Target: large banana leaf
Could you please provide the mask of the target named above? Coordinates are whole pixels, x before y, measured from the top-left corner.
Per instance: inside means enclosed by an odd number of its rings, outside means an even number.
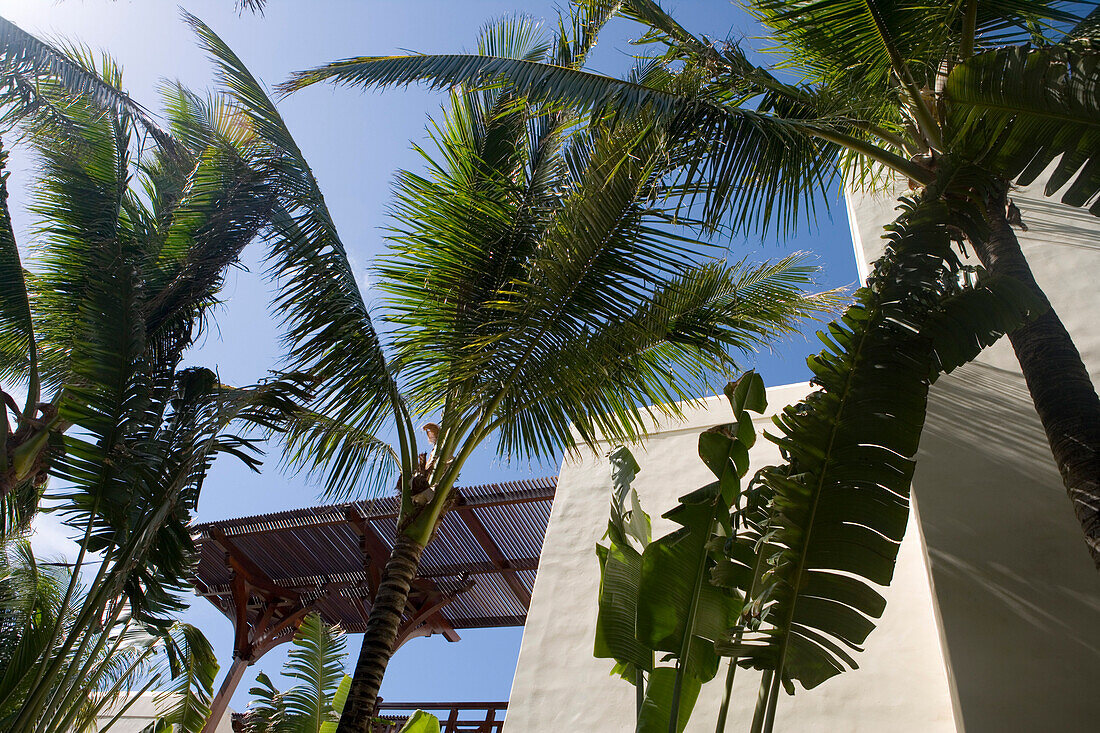
[[[409,718],[401,729],[400,733],[440,733],[440,720],[433,715],[422,710],[417,710]]]
[[[1045,194],[1052,195],[1068,183],[1061,201],[1073,206],[1084,206],[1100,192],[1100,72],[1100,46],[1096,40],[1079,40],[1060,46],[1038,48],[1012,47],[979,54],[956,67],[947,79],[946,93],[950,144],[973,159],[1025,185],[1035,180],[1055,160],[1061,158],[1047,182]],[[1100,216],[1100,199],[1092,203],[1090,212]]]
[[[767,507],[761,525],[740,534],[720,577],[746,589],[755,582],[744,631],[718,649],[758,668],[775,671],[766,691],[768,721],[774,720],[775,699],[781,684],[791,693],[796,680],[808,689],[857,664],[851,653],[860,649],[886,604],[874,586],[888,585],[907,522],[909,487],[926,407],[928,386],[938,373],[956,368],[1041,307],[1017,283],[981,277],[962,268],[952,250],[953,222],[971,231],[982,226],[980,209],[964,200],[947,203],[938,190],[929,190],[921,200],[904,202],[904,213],[890,229],[888,249],[850,309],[821,336],[828,348],[808,361],[819,389],[775,418],[779,433],[768,437],[779,445],[788,463],[763,469],[750,499]],[[961,174],[945,179],[953,192],[972,190],[981,180]],[[758,578],[751,565],[763,554],[765,571]]]
[[[620,446],[609,455],[612,471],[613,500],[607,535],[610,540],[609,546],[596,545],[601,567],[599,610],[595,633],[594,657],[615,659],[616,665],[614,671],[633,684],[640,684],[640,673],[653,670],[654,651],[637,639],[635,629],[641,572],[641,553],[650,542],[650,518],[641,508],[637,495],[631,484],[640,468],[628,449]]]
[[[697,700],[702,684],[698,678],[690,676],[678,683],[676,669],[669,667],[658,667],[649,676],[645,692],[645,697],[638,714],[636,733],[664,733],[670,729],[669,720],[673,709],[678,707],[679,711],[676,719],[675,730],[679,732],[684,730]],[[675,696],[679,696],[679,703],[674,702]]]
[[[748,449],[756,438],[747,409],[759,412],[765,408],[763,384],[758,375],[750,372],[726,389],[737,421],[710,429],[699,438],[699,455],[718,480],[685,496],[665,517],[680,525],[676,531],[650,542],[648,517],[642,511],[630,483],[639,469],[632,455],[623,447],[611,453],[614,485],[608,547],[598,547],[602,570],[595,656],[615,658],[615,671],[640,688],[637,731],[683,730],[701,686],[715,676],[720,662],[714,646],[736,623],[742,602],[730,589],[713,584],[710,577],[727,538],[731,536],[730,509],[740,499],[741,479],[748,471]],[[654,665],[655,652],[664,652],[663,661],[675,660],[674,666]],[[642,697],[643,671],[649,676]]]

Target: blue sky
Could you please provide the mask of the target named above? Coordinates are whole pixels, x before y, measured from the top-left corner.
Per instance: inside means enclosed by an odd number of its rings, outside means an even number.
[[[385,0],[270,0],[265,16],[237,15],[232,0],[184,0],[182,5],[212,26],[260,77],[273,86],[293,71],[347,56],[415,51],[442,52],[473,49],[478,29],[488,21],[516,11],[552,20],[560,3],[530,0],[395,1]],[[438,113],[444,97],[415,88],[368,94],[325,86],[306,89],[283,102],[280,109],[317,175],[362,283],[369,294],[371,260],[381,251],[393,176],[397,168],[419,168],[421,159],[410,149],[410,141],[423,141],[427,115]],[[80,41],[96,50],[107,50],[122,64],[127,87],[147,107],[158,109],[157,82],[164,78],[179,79],[196,90],[211,86],[211,68],[179,18],[176,3],[163,0],[0,0],[0,15],[39,36]],[[438,637],[412,640],[393,658],[381,695],[391,701],[507,700],[521,629],[465,631],[461,643],[451,644]],[[278,364],[277,330],[267,307],[271,292],[260,275],[259,245],[246,252],[241,268],[231,272],[216,319],[189,355],[189,361],[217,368],[223,380],[232,383],[252,383]],[[318,490],[305,477],[281,474],[273,454],[259,476],[225,458],[217,463],[205,485],[198,516],[199,522],[318,504]],[[835,201],[828,213],[821,209],[816,223],[788,241],[748,239],[728,242],[731,259],[769,260],[797,250],[814,251],[822,267],[821,286],[852,286],[857,278],[844,204]],[[752,38],[761,32],[735,5],[711,0],[682,1],[665,5],[688,29],[714,37]],[[818,350],[812,337],[788,339],[775,352],[748,356],[743,365],[759,369],[770,386],[807,380],[806,356]],[[605,31],[591,63],[597,70],[617,74],[629,66],[630,38],[640,35],[638,26],[618,20]],[[503,465],[488,448],[477,453],[461,479],[466,484],[556,473],[556,465]],[[225,670],[231,655],[231,624],[209,603],[196,599],[185,619],[200,626],[213,643]],[[29,218],[26,211],[27,159],[14,153],[11,211],[21,243],[28,242]],[[232,704],[239,711],[248,701],[247,689],[259,670],[276,675],[285,657],[285,646],[269,653],[250,669]],[[67,553],[66,529],[47,519],[39,523],[36,545],[41,552]],[[359,637],[349,638],[349,667],[358,651]]]

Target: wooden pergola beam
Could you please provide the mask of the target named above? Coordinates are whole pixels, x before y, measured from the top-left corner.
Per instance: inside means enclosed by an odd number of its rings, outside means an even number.
[[[529,610],[531,601],[530,593],[523,584],[514,567],[510,564],[470,505],[465,503],[459,503],[454,510],[456,511],[509,587],[516,599],[525,610]]]
[[[368,576],[368,587],[371,598],[376,593],[381,581],[382,571],[390,556],[390,549],[378,533],[369,517],[362,515],[356,505],[349,505],[344,512],[346,520],[360,538],[360,544],[364,559],[364,569]]]
[[[273,647],[290,639],[310,608],[301,602],[300,594],[292,589],[282,587],[277,584],[217,528],[211,530],[211,540],[224,551],[226,563],[231,573],[232,618],[234,626],[233,664],[211,705],[211,713],[203,729],[203,733],[213,733],[227,709],[229,700],[243,677],[245,668],[255,662]],[[253,596],[259,598],[263,608],[256,617],[249,619]]]
[[[369,581],[365,584],[361,581],[328,581],[320,582],[312,576],[295,576],[271,580],[281,588],[304,595],[318,591],[369,588]],[[447,565],[417,577],[427,579],[450,578],[464,573],[473,576],[497,574],[501,571],[490,562],[488,567],[479,567],[462,564]],[[538,558],[522,558],[507,563],[509,572],[537,570]],[[197,596],[206,598],[222,596],[231,591],[229,585],[212,585],[196,591]]]
[[[429,636],[434,633],[440,633],[450,642],[460,641],[460,637],[450,622],[441,615],[441,610],[456,598],[474,585],[474,581],[467,577],[455,591],[443,592],[431,581],[419,578],[414,581],[416,598],[411,594],[406,610],[409,618],[400,626],[394,648],[394,652],[410,639],[422,636]]]

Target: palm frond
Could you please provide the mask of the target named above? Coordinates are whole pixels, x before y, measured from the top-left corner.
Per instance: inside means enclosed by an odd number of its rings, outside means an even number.
[[[138,122],[165,150],[175,150],[176,143],[147,110],[114,84],[98,75],[76,48],[64,49],[40,40],[4,18],[0,18],[0,82],[3,86],[0,98],[6,105],[15,105],[22,108],[16,115],[33,114],[41,105],[54,106],[56,101],[41,98],[40,93],[43,83],[61,85],[72,97],[82,97],[98,108],[127,116]]]
[[[342,424],[372,433],[389,420],[397,421],[399,431],[404,427],[397,412],[400,396],[343,245],[315,177],[271,99],[233,51],[212,30],[193,15],[183,14],[216,66],[217,75],[239,111],[249,121],[254,138],[247,159],[272,180],[279,193],[269,228],[269,274],[281,287],[273,305],[282,318],[285,341],[289,348],[289,369],[312,373],[320,381],[312,409]]]
[[[1067,33],[1066,37],[1062,42],[1068,42],[1085,39],[1095,39],[1100,36],[1100,5],[1092,11]]]
[[[211,147],[201,155],[175,205],[161,215],[166,221],[160,233],[163,238],[156,264],[157,278],[149,278],[149,294],[144,305],[147,332],[155,339],[159,351],[173,355],[181,352],[196,334],[204,314],[216,300],[226,269],[236,261],[245,247],[254,241],[270,219],[274,203],[274,192],[266,180],[246,165],[233,151]],[[157,361],[173,361],[171,357],[163,355]]]
[[[707,216],[711,221],[727,216],[736,228],[751,231],[777,225],[787,232],[835,174],[835,143],[801,134],[809,130],[804,119],[786,118],[741,106],[721,104],[684,89],[671,91],[627,80],[621,80],[582,70],[531,61],[472,55],[418,55],[348,59],[297,74],[280,88],[286,93],[322,81],[351,86],[384,87],[424,82],[431,88],[494,86],[506,80],[508,85],[534,102],[550,101],[583,110],[615,109],[622,113],[646,112],[669,122],[670,135],[686,143],[695,142],[695,164],[686,168],[689,183],[705,182]]]
[[[935,88],[935,76],[943,60],[956,58],[967,4],[951,2],[931,4],[918,0],[801,0],[792,4],[781,0],[753,0],[748,9],[764,24],[789,55],[791,63],[817,82],[841,77],[861,80],[869,96],[888,95],[897,98],[898,85],[912,85],[910,92]],[[1076,18],[1069,4],[1051,0],[1005,0],[978,4],[974,33],[978,48],[1028,41],[1028,24],[1037,27],[1055,22],[1073,22]]]
[[[282,719],[285,707],[282,694],[277,690],[269,677],[261,671],[256,678],[256,684],[248,690],[252,698],[243,716],[245,733],[271,733]]]
[[[344,676],[345,639],[341,630],[325,624],[317,614],[310,614],[303,622],[295,634],[284,671],[285,676],[297,681],[295,685],[283,694],[281,699],[286,717],[294,719],[294,725],[303,730],[318,731],[325,722],[329,722],[337,718],[332,703],[334,695]]]
[[[1090,41],[1076,41],[1067,46],[1040,48],[1012,47],[980,54],[955,67],[948,79],[946,92],[952,145],[966,155],[1024,185],[1032,182],[1056,160],[1060,160],[1045,185],[1048,197],[1067,185],[1061,201],[1072,206],[1088,206],[1100,190],[1100,97],[1095,92],[1100,83],[1100,46]],[[1100,216],[1100,198],[1089,208],[1092,213]]]
[[[0,647],[0,722],[10,725],[13,715],[26,695],[41,659],[48,649],[55,624],[66,622],[60,617],[63,589],[71,578],[64,568],[38,562],[28,541],[19,536],[10,536],[3,539],[0,558],[0,634],[5,641]]]
[[[651,299],[621,321],[585,331],[549,349],[542,350],[525,365],[498,413],[499,449],[503,455],[540,458],[575,447],[575,441],[636,441],[644,432],[647,420],[657,413],[679,417],[682,403],[714,390],[714,382],[736,371],[737,352],[751,353],[796,330],[801,321],[833,310],[841,303],[840,293],[807,294],[816,270],[797,254],[776,262],[757,265],[712,263],[688,270],[652,293]]]
[[[970,278],[951,250],[952,224],[963,222],[970,235],[983,227],[980,206],[935,198],[941,189],[929,189],[920,201],[906,201],[902,217],[890,228],[888,250],[846,314],[820,335],[827,349],[808,361],[820,389],[776,417],[777,435],[768,437],[778,444],[787,463],[762,469],[748,503],[756,512],[740,533],[726,574],[745,591],[755,581],[745,633],[719,647],[722,652],[775,674],[768,696],[770,712],[780,685],[793,692],[793,680],[810,689],[856,663],[851,652],[860,650],[885,604],[873,585],[888,585],[892,577],[897,550],[907,524],[909,487],[927,403],[928,384],[939,374],[975,357],[980,350],[1037,311],[1039,303],[1011,284]],[[762,552],[764,574],[756,576],[750,567],[755,555]],[[959,191],[983,178],[959,178]]]
[[[68,138],[61,139],[42,131],[32,139],[39,157],[39,183],[35,188],[31,211],[38,221],[38,243],[42,253],[38,258],[33,297],[36,325],[42,341],[40,348],[44,386],[54,390],[67,380],[81,330],[92,325],[82,321],[82,306],[93,289],[109,291],[115,284],[112,280],[138,277],[141,258],[140,244],[127,235],[127,189],[125,184],[130,172],[132,130],[123,119],[106,117],[96,110],[78,102],[69,105],[69,118],[79,125],[80,145],[72,145]]]
[[[287,467],[307,467],[312,473],[323,477],[323,492],[327,498],[339,501],[366,496],[379,496],[392,487],[394,478],[400,470],[400,457],[389,443],[359,427],[346,425],[313,412],[300,410],[285,424],[281,437],[287,448],[282,460]]]
[[[161,634],[163,648],[160,678],[171,681],[156,698],[155,702],[160,719],[164,725],[174,726],[171,730],[180,733],[199,733],[203,728],[209,715],[214,680],[219,667],[212,647],[199,628],[178,622]]]
[[[24,272],[9,213],[7,183],[9,174],[6,169],[8,153],[0,149],[0,361],[0,381],[28,385],[32,401],[37,402],[37,357],[30,303]]]

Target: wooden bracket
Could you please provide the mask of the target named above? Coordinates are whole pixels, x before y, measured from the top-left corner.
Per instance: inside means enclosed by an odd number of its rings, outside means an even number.
[[[226,561],[231,573],[231,592],[233,605],[234,641],[233,657],[251,665],[276,645],[290,640],[301,622],[311,609],[310,604],[305,604],[298,592],[278,585],[240,550],[219,528],[212,528],[210,537],[226,553]]]

